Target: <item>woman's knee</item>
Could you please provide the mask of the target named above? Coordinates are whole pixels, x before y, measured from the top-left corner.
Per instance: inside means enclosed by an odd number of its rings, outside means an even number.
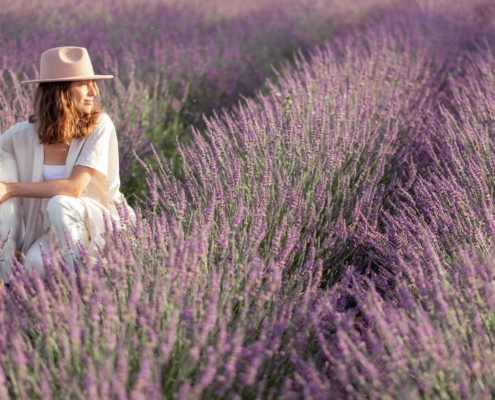
[[[83,219],[83,217],[80,213],[80,199],[64,195],[56,195],[51,198],[48,202],[46,207],[46,211],[47,217],[51,225],[55,225],[63,222],[65,217],[69,216],[71,218]]]
[[[47,203],[47,212],[52,213],[58,212],[65,209],[70,209],[72,204],[74,200],[79,200],[77,199],[69,196],[63,195],[56,195],[49,199]]]

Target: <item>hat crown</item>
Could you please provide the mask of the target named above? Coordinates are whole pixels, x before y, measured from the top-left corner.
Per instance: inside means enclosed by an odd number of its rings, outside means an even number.
[[[86,49],[81,47],[60,47],[45,51],[41,56],[40,71],[40,79],[61,79],[81,77],[85,77],[94,75],[92,64],[88,53]]]
[[[28,81],[24,81],[21,83],[49,82],[87,80],[106,79],[114,78],[112,75],[95,75],[90,57],[86,48],[82,47],[65,46],[50,49],[42,53],[40,63],[40,74],[39,79]]]

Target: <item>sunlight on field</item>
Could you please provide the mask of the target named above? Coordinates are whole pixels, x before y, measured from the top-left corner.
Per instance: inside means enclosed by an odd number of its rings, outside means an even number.
[[[104,107],[117,126],[123,191],[134,200],[138,223],[119,233],[109,228],[105,244],[94,259],[87,257],[76,274],[69,274],[57,253],[48,248],[46,281],[16,265],[8,288],[0,292],[0,398],[271,399],[492,398],[495,391],[495,117],[495,7],[490,0],[364,0],[346,1],[324,0],[135,0],[95,2],[0,0],[0,131],[29,116],[32,91],[19,81],[37,76],[40,52],[69,41],[89,48],[97,72],[114,74],[116,78],[101,85]]]

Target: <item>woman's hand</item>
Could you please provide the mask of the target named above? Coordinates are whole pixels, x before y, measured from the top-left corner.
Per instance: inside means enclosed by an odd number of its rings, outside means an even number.
[[[2,204],[10,198],[8,187],[9,183],[5,182],[0,182],[0,204]]]

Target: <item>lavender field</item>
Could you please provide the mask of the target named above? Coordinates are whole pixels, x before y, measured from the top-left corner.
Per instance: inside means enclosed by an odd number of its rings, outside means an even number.
[[[17,266],[0,302],[0,398],[223,399],[487,399],[495,397],[495,117],[495,7],[484,1],[377,1],[285,0],[243,2],[220,0],[152,0],[143,5],[137,0],[72,5],[70,1],[0,1],[0,132],[29,114],[30,88],[19,85],[22,79],[36,76],[39,53],[48,48],[68,44],[88,47],[97,71],[112,73],[118,78],[101,86],[104,106],[115,122],[119,134],[123,191],[128,194],[139,216],[137,224],[119,232],[108,226],[107,245],[94,260],[88,256],[78,275],[71,275],[58,257],[48,252],[46,281]]]

